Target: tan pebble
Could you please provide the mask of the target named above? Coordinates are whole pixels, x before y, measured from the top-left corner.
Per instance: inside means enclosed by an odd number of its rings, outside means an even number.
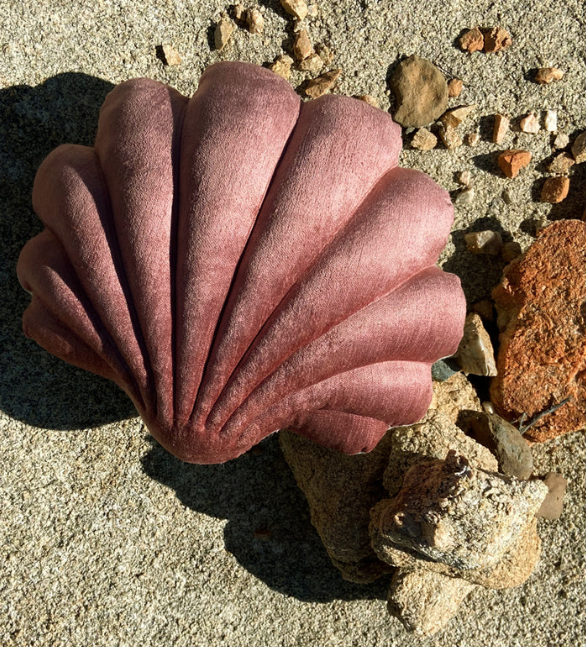
[[[214,35],[215,49],[221,51],[225,49],[234,30],[234,24],[227,17],[222,17],[216,26]]]
[[[473,304],[472,309],[475,313],[479,315],[483,320],[491,322],[494,321],[494,309],[493,302],[487,299],[485,299]]]
[[[316,53],[312,53],[305,59],[301,61],[298,65],[299,70],[316,74],[320,72],[324,64],[321,58]]]
[[[480,136],[478,132],[470,132],[472,133],[468,133],[465,137],[465,142],[468,146],[473,147],[477,145],[480,141]]]
[[[493,134],[492,141],[495,143],[502,143],[508,132],[509,131],[510,121],[506,116],[500,114],[496,114],[494,118]]]
[[[490,230],[484,230],[486,231],[472,232],[464,235],[464,237],[468,250],[474,254],[484,254],[494,256],[498,256],[503,245],[502,239],[500,233]]]
[[[251,33],[258,34],[262,33],[264,29],[264,19],[259,9],[258,8],[254,8],[248,10],[246,14],[246,20],[249,32]]]
[[[540,125],[537,117],[531,113],[526,116],[520,120],[520,128],[522,132],[536,134],[540,129]]]
[[[413,138],[411,143],[413,148],[426,151],[434,148],[437,144],[438,140],[436,136],[426,128],[418,129]]]
[[[299,20],[304,20],[308,14],[308,10],[307,3],[303,0],[281,0],[281,4],[284,10],[289,14],[293,16]]]
[[[521,168],[528,166],[532,158],[531,152],[524,150],[507,150],[500,154],[498,158],[498,165],[506,176],[510,178],[516,178]]]
[[[358,97],[357,98],[362,101],[374,107],[378,108],[379,106],[378,102],[373,96],[366,94]]]
[[[461,49],[470,53],[477,51],[481,51],[484,47],[484,36],[478,27],[472,29],[467,31],[460,37],[459,42]]]
[[[238,4],[234,5],[232,10],[234,19],[238,22],[245,22],[246,18],[247,12],[245,8],[241,3],[236,3]]]
[[[316,17],[318,14],[318,8],[316,4],[312,4],[308,5],[308,16],[311,17]]]
[[[541,201],[544,202],[554,204],[563,201],[567,196],[569,191],[570,181],[568,177],[562,176],[557,176],[546,179],[541,192]]]
[[[175,66],[181,64],[182,60],[179,54],[173,46],[168,44],[163,44],[160,49],[163,59],[164,64],[168,66]]]
[[[570,140],[569,136],[565,133],[559,133],[556,137],[553,143],[554,148],[559,149],[566,148],[569,144]]]
[[[326,66],[330,64],[333,60],[334,56],[332,52],[328,46],[320,43],[321,44],[316,45],[315,50],[323,61]]]
[[[550,520],[558,520],[563,510],[563,503],[567,486],[567,480],[561,474],[550,472],[545,477],[544,482],[548,488],[548,493],[536,515],[536,517],[544,518]]]
[[[564,77],[564,72],[557,68],[553,67],[544,67],[537,70],[535,77],[535,81],[540,84],[547,84],[551,83],[556,80],[560,80]]]
[[[462,91],[463,87],[463,82],[459,79],[455,78],[450,80],[448,84],[448,96],[451,98],[455,98],[459,97]]]
[[[286,54],[280,56],[271,64],[269,69],[278,75],[287,80],[290,78],[291,68],[294,62],[292,58]]]
[[[463,190],[456,196],[455,200],[455,204],[467,206],[470,205],[474,202],[475,196],[475,190],[472,188],[468,188]]]
[[[517,258],[521,255],[522,251],[520,244],[517,242],[512,241],[504,243],[501,252],[501,256],[504,261],[508,263]]]
[[[553,132],[557,131],[557,112],[552,110],[546,110],[544,120],[544,124],[545,130],[549,132]]]
[[[569,153],[562,152],[557,155],[548,166],[548,172],[556,174],[566,174],[569,170],[575,163],[574,159]]]
[[[579,135],[572,146],[572,153],[577,164],[586,161],[586,131],[585,131]]]
[[[460,366],[465,375],[472,374],[476,375],[493,376],[497,376],[497,370],[492,343],[490,337],[487,332],[479,315],[475,313],[471,313],[466,316],[463,336],[458,349],[454,357]]]
[[[463,171],[457,174],[457,182],[465,186],[470,186],[471,182],[471,172],[469,171]]]
[[[342,74],[342,69],[336,69],[325,73],[309,82],[305,90],[306,95],[314,99],[323,95],[330,91],[334,86],[338,78]]]
[[[307,30],[302,29],[296,36],[293,46],[293,52],[295,57],[299,62],[309,57],[313,52],[313,47],[308,35]]]
[[[455,128],[447,126],[442,125],[439,130],[440,137],[447,149],[454,150],[462,145],[462,139],[458,134]]]
[[[440,119],[446,126],[456,128],[476,109],[477,105],[470,105],[468,106],[461,106],[447,111],[442,115]]]
[[[509,33],[504,28],[497,26],[487,31],[484,35],[484,51],[488,53],[493,53],[510,47],[512,43],[512,39]]]

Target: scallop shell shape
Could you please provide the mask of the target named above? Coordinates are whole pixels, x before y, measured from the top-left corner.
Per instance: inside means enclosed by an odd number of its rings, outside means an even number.
[[[274,431],[286,426],[324,445],[349,453],[372,450],[389,426],[415,423],[425,412],[432,397],[430,364],[456,350],[463,328],[465,305],[459,279],[434,267],[451,229],[452,208],[448,195],[425,174],[396,166],[401,145],[400,129],[387,113],[351,98],[330,95],[303,104],[285,80],[258,66],[229,62],[207,68],[191,100],[168,86],[144,78],[121,83],[108,95],[101,110],[95,147],[64,145],[54,150],[40,166],[33,189],[33,206],[46,228],[23,248],[18,265],[19,281],[33,296],[22,322],[25,334],[62,359],[116,381],[130,396],[154,437],[171,452],[188,462],[217,463],[236,457]]]

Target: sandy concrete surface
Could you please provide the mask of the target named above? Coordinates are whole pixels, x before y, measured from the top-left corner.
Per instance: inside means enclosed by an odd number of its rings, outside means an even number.
[[[21,246],[41,228],[30,206],[31,183],[41,159],[60,142],[93,143],[99,106],[114,83],[144,75],[170,83],[184,93],[193,93],[203,68],[220,58],[266,63],[291,46],[291,23],[277,1],[261,1],[266,27],[262,36],[236,29],[231,47],[221,55],[211,49],[214,23],[227,6],[218,1],[54,0],[0,2],[0,644],[4,646],[267,645],[527,647],[586,646],[586,445],[583,431],[533,448],[538,472],[560,471],[570,480],[566,506],[559,522],[540,522],[544,556],[528,583],[514,591],[474,591],[445,631],[424,641],[413,638],[385,612],[386,580],[365,587],[344,582],[330,563],[309,520],[308,509],[272,436],[249,454],[222,466],[189,466],[173,458],[151,440],[126,397],[113,385],[62,363],[23,337],[19,323],[29,297],[18,285],[14,268]],[[309,26],[313,41],[328,44],[344,73],[335,91],[350,95],[370,93],[389,109],[387,78],[402,56],[417,53],[466,83],[458,103],[478,103],[478,112],[461,130],[479,129],[484,139],[476,148],[403,153],[402,164],[425,170],[451,192],[457,189],[454,173],[470,169],[478,196],[473,206],[457,208],[452,239],[442,258],[445,267],[461,276],[470,302],[485,297],[498,280],[503,263],[466,253],[463,232],[491,227],[527,247],[539,218],[580,217],[586,204],[586,163],[572,168],[570,196],[557,207],[536,202],[551,152],[550,135],[513,132],[502,147],[531,149],[534,162],[515,180],[504,179],[495,162],[500,147],[488,141],[494,112],[503,112],[516,119],[529,111],[558,110],[559,129],[573,136],[586,128],[586,12],[582,0],[492,1],[323,0]],[[454,44],[463,29],[477,24],[506,26],[515,40],[511,49],[498,55],[465,55]],[[531,69],[552,64],[567,72],[562,82],[543,87],[530,82]],[[167,69],[155,55],[156,45],[172,43],[183,57],[183,64]],[[307,76],[295,71],[290,81],[297,87]],[[508,186],[513,202],[507,205],[500,194]]]

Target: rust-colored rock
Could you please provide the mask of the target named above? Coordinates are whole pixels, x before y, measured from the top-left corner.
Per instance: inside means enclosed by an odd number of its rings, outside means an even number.
[[[553,223],[541,231],[536,241],[521,258],[514,261],[507,267],[501,284],[492,292],[497,308],[501,342],[497,362],[498,376],[492,380],[491,399],[500,415],[510,420],[517,419],[525,412],[527,422],[569,397],[569,402],[538,420],[524,435],[529,441],[540,442],[586,427],[586,272],[586,223],[578,220],[562,220]]]
[[[500,154],[498,158],[498,165],[506,176],[510,178],[515,178],[518,174],[520,170],[528,165],[532,158],[531,152],[524,150],[507,150]]]
[[[512,43],[512,39],[509,33],[501,27],[498,26],[484,32],[484,51],[488,53],[492,53],[500,51],[510,47]]]
[[[542,188],[541,195],[541,201],[553,204],[563,201],[567,196],[569,191],[570,181],[568,177],[564,176],[557,176],[555,177],[551,177],[546,180]]]
[[[509,130],[510,120],[505,116],[501,114],[496,114],[494,120],[493,134],[492,141],[495,143],[502,143]]]
[[[470,53],[483,50],[484,46],[484,36],[478,27],[476,27],[467,31],[460,37],[459,42],[461,49]]]
[[[327,72],[309,82],[305,91],[306,95],[313,99],[317,98],[329,92],[334,86],[338,78],[342,74],[342,69],[336,69]]]

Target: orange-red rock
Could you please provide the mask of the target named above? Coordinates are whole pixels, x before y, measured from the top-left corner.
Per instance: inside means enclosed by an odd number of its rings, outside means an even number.
[[[484,32],[484,51],[488,53],[495,52],[508,48],[512,43],[512,39],[509,33],[501,27],[498,26]]]
[[[570,178],[563,176],[558,176],[554,177],[551,177],[546,180],[542,188],[541,195],[541,201],[553,204],[563,201],[568,195],[570,183]]]
[[[524,434],[528,440],[539,442],[586,427],[586,223],[579,220],[562,220],[553,223],[540,233],[537,240],[522,257],[507,266],[502,282],[493,292],[497,308],[501,343],[497,359],[498,375],[491,382],[491,400],[500,415],[510,420],[517,419],[525,412],[528,420],[569,397],[568,403],[542,418]]]
[[[524,150],[507,150],[500,154],[498,158],[498,165],[506,176],[510,178],[515,178],[518,174],[520,169],[526,167],[530,162],[532,158],[531,152]]]
[[[484,36],[478,27],[476,27],[465,32],[459,39],[459,43],[462,50],[470,52],[481,51],[484,47]]]

